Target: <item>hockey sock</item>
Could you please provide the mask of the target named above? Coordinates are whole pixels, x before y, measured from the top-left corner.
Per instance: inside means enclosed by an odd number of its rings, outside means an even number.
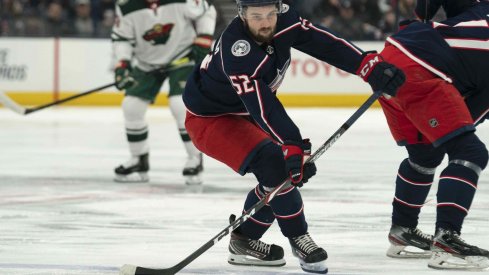
[[[273,212],[270,206],[266,205],[257,212],[242,224],[239,228],[239,232],[244,235],[252,239],[256,240],[260,239],[273,223],[275,219]],[[257,187],[251,190],[248,195],[244,205],[244,211],[252,207],[256,203],[263,198],[263,194],[257,184]]]
[[[293,186],[289,188],[284,190],[275,197],[270,203],[275,216],[282,232],[284,236],[290,238],[300,236],[306,234],[308,229],[308,225],[305,219],[303,202],[299,190]]]
[[[129,148],[132,156],[138,156],[147,153],[149,150],[149,146],[147,141],[148,135],[148,126],[145,120],[145,116],[146,112],[149,102],[139,98],[132,96],[125,96],[122,104],[122,108],[124,116],[127,139],[129,143]]]
[[[265,206],[241,225],[240,230],[241,233],[253,239],[260,239],[268,229],[276,218],[282,232],[284,236],[290,238],[302,235],[306,233],[308,228],[303,209],[303,202],[299,191],[295,187],[291,187],[284,190],[280,193],[270,202],[270,206]],[[258,186],[249,192],[247,199],[245,203],[244,209],[248,209],[261,199],[264,196],[263,189]]]
[[[189,156],[197,156],[200,152],[192,143],[184,124],[186,115],[186,108],[183,102],[181,95],[175,95],[169,97],[169,106],[172,114],[175,119],[179,132],[181,138],[183,142],[188,155]]]
[[[192,142],[193,141],[186,141],[188,142],[184,142],[184,146],[189,157],[194,156],[194,157],[199,155],[200,152],[195,146]]]
[[[421,208],[424,204],[432,184],[434,177],[435,169],[425,169],[422,174],[421,169],[416,169],[413,167],[420,167],[415,164],[410,162],[409,159],[405,159],[400,165],[396,181],[396,186],[394,199],[392,204],[393,206],[392,223],[397,225],[414,228],[417,226],[419,213]]]
[[[456,138],[446,144],[447,152],[449,156],[449,165],[442,172],[440,176],[437,198],[437,217],[436,228],[442,228],[450,230],[454,230],[460,234],[464,218],[467,215],[477,188],[478,179],[481,171],[486,167],[488,159],[488,152],[484,145],[474,133],[469,133]]]
[[[269,203],[278,222],[282,232],[287,237],[294,237],[305,234],[308,230],[303,211],[303,204],[301,196],[296,187],[290,187],[278,194]],[[264,194],[271,191],[277,186],[282,183],[288,178],[285,169],[285,163],[282,150],[276,143],[268,143],[261,148],[249,165],[249,170],[254,173],[259,182],[259,186],[258,190]]]

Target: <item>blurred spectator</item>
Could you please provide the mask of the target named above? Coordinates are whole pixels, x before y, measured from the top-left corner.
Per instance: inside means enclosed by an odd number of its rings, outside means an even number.
[[[322,3],[326,1],[322,0],[306,0],[308,1],[300,0],[296,0],[295,2],[294,0],[295,7],[301,15],[302,16],[307,19],[312,21],[313,19],[314,21],[314,16],[316,13],[316,9],[320,7],[321,7]]]
[[[114,24],[115,18],[115,14],[114,10],[110,9],[106,9],[104,12],[102,21],[98,24],[97,31],[97,37],[104,38],[110,38],[111,33],[112,31],[112,27]]]
[[[0,36],[68,36],[109,38],[114,18],[115,0],[0,0]],[[411,19],[415,18],[414,7],[417,0],[283,0],[284,2],[294,6],[302,16],[315,24],[321,24],[351,40],[382,40],[397,30],[397,20]],[[216,36],[233,19],[236,5],[235,0],[213,0],[218,16],[216,31]],[[433,21],[439,21],[446,18],[441,8],[439,13],[434,17]],[[233,16],[227,16],[231,9]]]
[[[44,36],[52,36],[57,37],[64,36],[68,36],[72,35],[74,31],[72,26],[67,17],[66,12],[60,2],[54,1],[48,4],[46,13],[44,19],[43,23],[44,27]]]
[[[17,0],[1,0],[0,4],[1,10],[0,8],[1,15],[0,13],[1,18],[0,33],[3,35],[8,35],[12,36],[23,35],[25,34],[25,25],[22,18],[23,10],[23,6],[21,2]]]
[[[339,12],[339,16],[333,16],[333,14],[329,15],[321,20],[321,23],[333,31],[337,33],[341,33],[344,38],[351,40],[372,40],[380,38],[382,35],[379,30],[371,25],[365,23],[361,20],[359,15],[356,14],[354,9],[350,0],[329,0],[330,4],[335,5]]]
[[[396,15],[393,9],[394,8],[391,8],[385,12],[383,20],[381,20],[380,25],[381,33],[382,31],[383,35],[382,41],[383,40],[397,31],[398,28],[397,24]]]
[[[304,1],[301,6],[303,10],[311,13],[306,18],[310,20],[313,24],[321,24],[324,26],[328,27],[332,24],[333,19],[339,15],[339,0],[326,0],[318,1],[312,0],[311,3]]]
[[[95,24],[91,16],[91,5],[90,0],[75,0],[75,16],[73,24],[74,28],[74,34],[78,37],[93,37],[95,34]]]
[[[379,0],[352,0],[352,5],[355,11],[360,17],[363,22],[369,24],[373,26],[378,26],[378,24],[382,19],[383,15],[379,5]]]
[[[400,15],[399,21],[400,21],[408,19],[417,19],[416,15],[414,11],[416,5],[416,1],[414,0],[400,0],[398,1],[399,17]],[[457,0],[453,0],[451,1],[455,1]]]
[[[33,7],[28,0],[0,0],[0,36],[39,36],[41,33],[42,25],[40,22],[40,17],[36,7]]]
[[[97,22],[97,23],[104,20],[104,18],[108,15],[105,13],[107,10],[111,10],[115,12],[115,4],[116,0],[91,0],[92,11],[91,9],[92,18]]]

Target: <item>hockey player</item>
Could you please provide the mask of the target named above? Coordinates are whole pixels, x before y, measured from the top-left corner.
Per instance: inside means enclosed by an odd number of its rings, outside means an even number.
[[[148,106],[153,103],[164,81],[168,78],[170,88],[168,98],[170,110],[175,120],[187,153],[187,160],[184,167],[183,172],[187,184],[201,184],[200,174],[203,170],[202,161],[202,155],[192,143],[184,126],[185,115],[186,111],[181,97],[187,78],[195,63],[200,63],[210,49],[216,20],[216,9],[206,1],[146,0],[118,0],[116,6],[117,18],[113,27],[112,37],[114,54],[118,63],[115,69],[116,88],[126,91],[122,106],[128,143],[131,155],[130,160],[115,169],[115,181],[126,182],[141,182],[148,181],[149,159],[148,126],[145,117]],[[174,69],[163,73],[155,73],[159,69],[164,69],[175,64]]]
[[[402,161],[397,174],[395,196],[393,201],[392,226],[388,236],[391,243],[387,255],[393,257],[431,257],[427,266],[440,269],[483,269],[489,266],[488,251],[469,244],[460,238],[463,221],[469,210],[477,188],[478,177],[488,163],[488,150],[474,132],[477,124],[485,120],[489,107],[489,2],[470,0],[419,0],[415,11],[422,20],[430,20],[442,5],[449,19],[442,22],[407,22],[400,32],[388,38],[386,46],[381,54],[384,60],[401,68],[406,75],[406,81],[393,99],[379,99],[396,143],[407,148],[408,158]],[[434,236],[422,233],[417,227],[420,210],[425,202],[433,181],[436,167],[440,165],[445,155],[448,155],[448,165],[440,174],[437,196],[437,212]],[[409,246],[420,248],[419,252],[409,251]]]
[[[280,266],[285,264],[283,247],[265,243],[259,240],[276,219],[284,236],[288,238],[294,255],[299,258],[301,268],[306,272],[327,273],[327,252],[310,238],[304,212],[304,205],[299,191],[295,186],[300,186],[317,173],[314,163],[302,164],[312,149],[310,141],[303,138],[298,128],[287,114],[276,94],[291,60],[290,51],[292,47],[353,74],[357,73],[372,85],[375,91],[393,95],[404,80],[404,74],[393,66],[380,60],[377,54],[365,54],[356,46],[326,29],[314,25],[299,16],[295,10],[280,0],[237,0],[238,16],[228,26],[214,46],[213,52],[206,56],[200,67],[196,67],[187,82],[183,97],[187,110],[186,127],[191,138],[197,148],[206,154],[224,163],[241,175],[253,172],[259,184],[249,192],[244,204],[244,210],[248,209],[275,187],[290,178],[294,186],[278,194],[273,200],[235,230],[231,235],[228,263],[246,265]]]

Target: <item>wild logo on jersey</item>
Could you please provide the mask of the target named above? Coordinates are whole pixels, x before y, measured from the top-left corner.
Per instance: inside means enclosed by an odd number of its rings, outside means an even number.
[[[173,22],[168,24],[163,25],[161,24],[157,24],[153,26],[153,28],[145,32],[143,36],[143,39],[149,42],[154,45],[165,44],[168,40],[170,36],[170,34],[174,26]]]

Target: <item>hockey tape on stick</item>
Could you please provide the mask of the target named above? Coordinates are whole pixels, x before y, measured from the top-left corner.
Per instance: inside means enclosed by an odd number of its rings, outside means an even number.
[[[23,107],[18,104],[9,97],[2,91],[0,91],[0,103],[7,108],[19,114],[24,115],[25,115],[26,111],[26,108]]]
[[[255,204],[237,219],[220,232],[210,240],[176,265],[169,268],[158,269],[148,268],[127,264],[121,267],[120,275],[174,275],[197,258],[227,235],[246,221],[250,217],[271,201],[278,193],[292,186],[290,180],[286,180],[263,198]],[[325,142],[306,160],[306,163],[315,161],[340,138],[361,115],[378,99],[379,95],[380,94],[374,93],[366,100],[344,124]]]

